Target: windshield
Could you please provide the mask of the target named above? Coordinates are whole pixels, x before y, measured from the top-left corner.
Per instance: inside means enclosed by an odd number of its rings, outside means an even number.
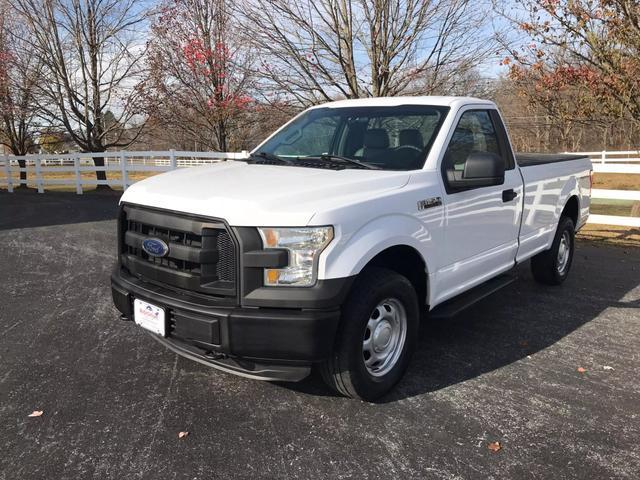
[[[332,156],[355,161],[385,170],[412,170],[422,168],[433,142],[448,111],[447,107],[404,105],[389,107],[319,108],[307,111],[257,149],[256,153],[275,155],[283,159],[322,158],[330,160]]]

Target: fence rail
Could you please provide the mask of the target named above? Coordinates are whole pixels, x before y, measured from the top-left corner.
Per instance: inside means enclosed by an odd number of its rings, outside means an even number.
[[[27,185],[27,180],[20,180],[17,172],[27,172],[30,178],[29,182],[35,185],[39,193],[43,193],[46,185],[73,186],[78,194],[82,194],[84,186],[106,185],[126,188],[137,181],[131,178],[130,173],[163,172],[180,168],[210,164],[233,159],[247,158],[248,152],[198,152],[169,150],[171,151],[129,151],[94,153],[80,153],[16,156],[0,156],[3,167],[0,171],[0,185],[4,184],[9,192],[13,192],[15,185]],[[640,150],[629,151],[565,152],[590,156],[595,173],[640,174]],[[640,202],[640,190],[618,190],[592,189],[592,199]],[[588,223],[636,227],[640,227],[640,217],[635,217],[591,214]],[[94,173],[99,171],[117,173],[106,180],[85,177],[83,173]],[[94,166],[95,158],[102,158],[105,166]],[[53,173],[74,174],[61,178],[52,178]],[[21,160],[25,167],[19,166]]]
[[[75,186],[77,194],[83,194],[83,186],[107,185],[127,188],[136,181],[130,178],[129,174],[135,172],[164,172],[178,168],[205,165],[233,159],[247,158],[248,152],[192,152],[172,150],[168,151],[130,151],[91,153],[48,154],[43,155],[5,156],[0,157],[4,165],[4,178],[0,178],[0,184],[6,184],[8,191],[12,192],[15,185],[25,185],[29,182],[35,184],[39,193],[43,193],[45,185]],[[81,176],[85,172],[116,172],[120,178],[108,178],[104,180],[91,179]],[[17,172],[26,172],[36,180],[21,180],[13,176]],[[49,174],[55,174],[74,173],[73,178],[52,178]],[[105,166],[95,166],[93,161],[102,157]],[[24,161],[25,167],[20,167],[20,161]]]
[[[627,151],[603,151],[581,152],[565,152],[565,153],[577,155],[585,155],[590,157],[594,163],[606,164],[617,163],[633,163],[640,162],[640,150],[631,150]]]

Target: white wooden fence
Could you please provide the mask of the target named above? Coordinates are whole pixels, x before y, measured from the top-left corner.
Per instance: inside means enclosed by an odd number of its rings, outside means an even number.
[[[56,155],[1,156],[0,186],[5,186],[9,192],[13,192],[14,186],[27,182],[19,179],[19,170],[28,172],[29,182],[35,185],[39,193],[43,193],[46,185],[73,186],[78,194],[83,194],[83,186],[108,185],[126,188],[136,181],[128,175],[133,172],[162,172],[178,168],[208,164],[233,159],[247,158],[248,153],[172,151],[130,151],[95,153],[75,153]],[[595,173],[607,173],[640,174],[640,151],[604,151],[600,152],[565,152],[588,155],[592,160]],[[621,201],[640,201],[640,190],[615,190],[593,189],[591,198]],[[592,214],[588,223],[616,225],[640,228],[640,217],[602,215]],[[107,180],[82,177],[83,172],[107,171]],[[95,167],[92,160],[97,157],[104,157],[105,167]],[[65,178],[51,178],[48,173],[73,173]],[[109,178],[108,172],[117,172],[120,178]],[[25,160],[26,167],[18,168],[18,160]]]
[[[77,194],[82,194],[84,185],[101,185],[118,186],[125,189],[136,181],[128,176],[132,172],[164,172],[178,168],[204,165],[232,159],[247,158],[248,152],[231,153],[227,152],[190,152],[169,150],[171,151],[130,151],[91,153],[79,153],[17,156],[0,156],[3,166],[4,178],[0,177],[0,185],[5,184],[9,192],[13,192],[14,185],[30,183],[35,185],[39,193],[44,193],[45,185],[75,186]],[[118,172],[120,178],[110,178],[107,172],[107,180],[96,180],[95,176],[89,179],[82,176],[83,171],[94,173],[99,171],[108,172]],[[47,173],[74,173],[64,178],[50,178]],[[103,158],[105,166],[95,167],[93,158]],[[17,172],[28,172],[28,181],[20,180]],[[25,160],[26,167],[19,167],[19,160]]]
[[[606,173],[635,174],[639,175],[637,182],[640,184],[640,150],[635,150],[631,151],[609,151],[587,152],[564,152],[567,153],[589,156],[592,161],[594,173]],[[592,198],[595,199],[631,201],[636,201],[640,202],[640,189],[636,190],[626,190],[592,189]],[[640,217],[634,217],[607,215],[591,214],[589,218],[589,223],[614,225],[640,228]]]

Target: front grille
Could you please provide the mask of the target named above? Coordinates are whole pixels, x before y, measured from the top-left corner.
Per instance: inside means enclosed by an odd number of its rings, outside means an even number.
[[[179,215],[137,207],[125,206],[122,212],[121,225],[121,264],[133,274],[143,280],[197,292],[223,296],[231,296],[236,295],[237,257],[235,244],[225,224],[221,221]],[[169,247],[168,255],[161,257],[151,256],[142,249],[142,242],[148,238],[157,238],[165,242]]]

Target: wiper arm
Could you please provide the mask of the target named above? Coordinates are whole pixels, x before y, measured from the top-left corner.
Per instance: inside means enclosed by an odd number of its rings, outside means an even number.
[[[293,165],[296,163],[291,160],[266,152],[261,151],[263,152],[254,153],[250,154],[249,158],[257,158],[276,162],[288,165]]]
[[[346,157],[335,155],[327,154],[323,154],[318,157],[324,160],[336,160],[351,164],[360,166],[367,169],[371,169],[380,170],[380,167],[375,166],[370,164],[353,159]]]

